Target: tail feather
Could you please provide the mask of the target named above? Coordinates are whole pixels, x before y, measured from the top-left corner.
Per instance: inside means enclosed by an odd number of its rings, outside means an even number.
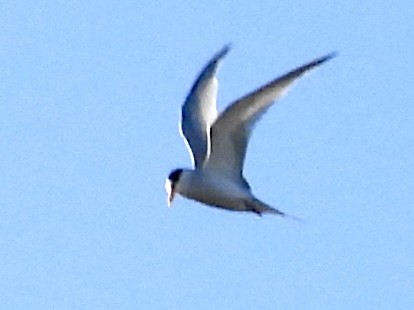
[[[295,216],[291,215],[288,214],[282,211],[268,205],[261,201],[257,199],[254,199],[247,204],[248,206],[248,210],[255,213],[260,216],[264,213],[266,213],[278,215],[283,217],[292,219],[298,221],[303,222],[303,220]]]

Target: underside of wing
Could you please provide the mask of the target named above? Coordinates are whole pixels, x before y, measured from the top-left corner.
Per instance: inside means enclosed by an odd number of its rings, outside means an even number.
[[[253,126],[257,121],[267,110],[271,105],[283,95],[292,83],[304,74],[335,56],[333,53],[314,60],[289,72],[286,74],[268,83],[231,104],[218,118],[214,123],[211,129],[211,153],[205,168],[215,170],[234,178],[238,178],[242,177],[242,171],[249,137]]]
[[[187,143],[195,167],[201,167],[208,156],[210,152],[210,128],[217,117],[216,101],[218,84],[215,76],[220,60],[226,55],[229,50],[229,45],[225,47],[213,56],[213,57],[202,70],[187,97],[182,109],[181,131]]]

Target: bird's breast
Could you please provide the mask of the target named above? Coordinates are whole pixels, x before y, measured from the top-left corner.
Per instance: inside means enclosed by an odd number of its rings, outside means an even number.
[[[219,206],[230,209],[241,209],[244,207],[241,202],[243,200],[251,197],[250,191],[231,180],[213,175],[203,174],[193,175],[186,187],[186,191],[182,192],[182,195],[186,197],[203,203],[208,205]]]

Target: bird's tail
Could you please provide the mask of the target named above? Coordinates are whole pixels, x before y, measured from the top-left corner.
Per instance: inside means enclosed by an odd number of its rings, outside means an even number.
[[[287,214],[284,212],[268,205],[265,203],[257,199],[253,199],[248,202],[249,211],[251,211],[255,213],[260,216],[264,213],[266,213],[278,215],[283,217],[292,219],[297,221],[304,222],[301,219],[292,215]]]

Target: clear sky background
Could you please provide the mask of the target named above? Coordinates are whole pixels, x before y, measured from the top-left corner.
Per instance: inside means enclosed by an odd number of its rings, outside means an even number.
[[[0,8],[0,299],[1,309],[414,309],[414,6],[412,1],[180,1],[2,1]],[[190,167],[190,158],[177,129],[181,105],[202,66],[217,50],[230,41],[234,46],[219,70],[219,110],[240,96],[288,70],[334,50],[340,55],[303,79],[265,115],[256,128],[248,150],[245,173],[256,195],[270,204],[305,220],[305,224],[273,216],[260,217],[209,208],[179,197],[171,210],[167,206],[163,180],[174,167]]]

